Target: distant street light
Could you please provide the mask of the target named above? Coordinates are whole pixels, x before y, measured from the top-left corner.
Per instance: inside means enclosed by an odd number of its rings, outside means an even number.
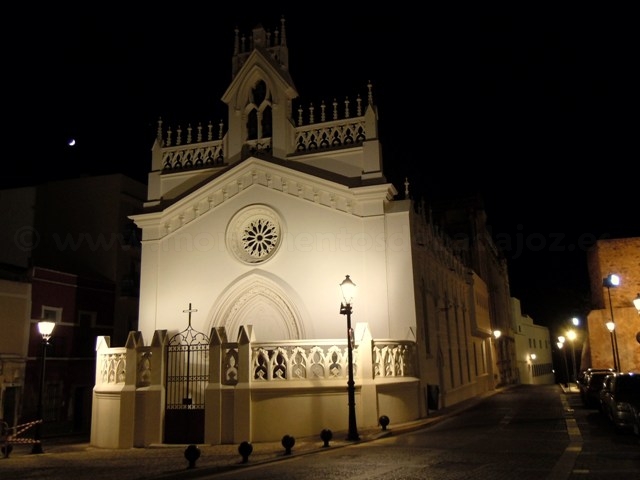
[[[348,433],[347,440],[352,441],[356,441],[360,440],[357,428],[355,408],[355,386],[353,372],[353,358],[354,336],[351,324],[352,303],[355,293],[356,286],[351,280],[348,274],[340,285],[343,298],[340,309],[340,314],[346,315],[347,319],[348,380],[347,384],[348,388]]]
[[[611,333],[614,365],[615,371],[621,371],[621,369],[616,331],[615,330],[615,321],[610,290],[620,285],[620,279],[618,275],[614,274],[611,274],[603,279],[603,286],[607,288],[611,317],[611,326],[607,323],[607,327]]]
[[[45,371],[47,348],[50,338],[55,326],[55,322],[47,321],[42,321],[38,323],[38,329],[42,337],[42,354],[40,378],[40,384],[37,408],[37,420],[43,420],[43,401],[45,385]],[[33,445],[31,453],[34,454],[39,454],[44,453],[41,443],[41,426],[43,422],[36,423],[34,437],[35,442]]]

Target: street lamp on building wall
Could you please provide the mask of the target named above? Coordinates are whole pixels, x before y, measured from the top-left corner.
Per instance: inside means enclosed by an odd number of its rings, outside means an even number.
[[[343,300],[341,303],[340,314],[346,315],[347,321],[347,339],[348,361],[348,380],[347,384],[348,388],[348,431],[347,440],[352,441],[356,441],[360,439],[357,428],[355,408],[355,386],[353,372],[353,359],[354,337],[353,331],[351,324],[352,303],[355,293],[355,285],[348,274],[340,285]]]
[[[615,329],[615,321],[610,290],[620,285],[620,279],[618,275],[614,274],[611,274],[603,279],[603,286],[607,288],[611,316],[611,320],[606,324],[611,334],[613,355],[614,359],[614,367],[616,371],[621,371],[616,330]]]
[[[43,401],[45,385],[45,370],[47,349],[53,330],[55,326],[55,322],[47,321],[42,321],[38,323],[38,330],[42,337],[42,354],[39,391],[37,409],[37,420],[42,420],[35,425],[34,442],[31,453],[36,454],[44,453],[41,444],[41,428],[43,417]]]

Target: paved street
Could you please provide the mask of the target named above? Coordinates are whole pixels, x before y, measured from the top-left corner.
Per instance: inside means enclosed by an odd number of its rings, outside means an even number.
[[[190,470],[184,455],[185,446],[155,446],[143,449],[110,450],[92,448],[85,442],[73,443],[48,440],[41,455],[31,455],[29,446],[17,446],[9,458],[0,458],[0,480],[66,480],[70,478],[81,480],[203,479],[207,478],[278,479],[397,479],[427,478],[450,479],[464,478],[485,479],[588,479],[633,478],[640,469],[640,442],[637,436],[616,434],[597,411],[583,408],[576,389],[564,392],[558,385],[545,386],[520,386],[499,390],[491,395],[440,411],[425,422],[389,426],[387,433],[380,430],[360,431],[362,441],[355,444],[344,440],[346,432],[336,432],[329,448],[324,448],[319,437],[297,439],[290,455],[286,455],[280,442],[255,444],[247,462],[243,463],[237,445],[200,446],[201,456]]]
[[[227,471],[242,470],[268,463],[288,460],[292,458],[327,451],[319,436],[297,439],[290,455],[285,455],[285,450],[280,442],[252,444],[253,450],[246,463],[238,451],[238,445],[198,445],[201,454],[193,469],[186,468],[190,465],[184,455],[186,445],[154,445],[147,448],[117,449],[102,449],[91,447],[86,439],[60,438],[43,440],[44,453],[37,455],[31,454],[31,445],[16,445],[8,458],[0,457],[0,480],[71,480],[133,480],[198,478]],[[485,397],[465,401],[451,408],[438,410],[425,420],[398,425],[390,424],[385,432],[379,428],[359,431],[362,444],[383,437],[417,429],[440,421],[447,416],[478,403]],[[340,449],[354,444],[345,440],[347,435],[346,431],[333,433],[333,438],[329,443],[329,449]]]
[[[405,434],[392,436],[342,449],[326,451],[320,454],[219,475],[225,479],[260,480],[292,479],[301,480],[345,478],[369,480],[408,479],[455,480],[459,479],[490,480],[509,480],[624,479],[637,478],[640,471],[640,439],[630,434],[616,434],[606,418],[596,410],[583,408],[576,390],[566,394],[556,385],[536,386],[523,385],[500,391],[478,404],[463,411],[450,415],[429,427]]]

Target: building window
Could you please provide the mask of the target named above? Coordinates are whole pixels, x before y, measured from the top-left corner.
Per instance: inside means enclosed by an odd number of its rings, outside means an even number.
[[[263,80],[259,80],[255,85],[251,92],[248,104],[246,108],[247,120],[246,126],[247,130],[247,140],[256,140],[270,137],[272,133],[272,123],[271,96],[266,84]]]
[[[270,258],[276,253],[281,243],[281,220],[275,211],[263,205],[253,205],[236,214],[227,227],[227,245],[230,251],[242,262],[248,264],[262,263]]]
[[[92,311],[78,311],[78,323],[82,326],[96,327],[97,317],[97,313]]]
[[[42,306],[41,319],[48,321],[52,321],[56,323],[61,323],[62,317],[62,308],[58,307]]]
[[[256,140],[258,137],[258,116],[257,111],[254,109],[249,112],[247,122],[247,140]]]
[[[271,106],[266,106],[262,112],[262,120],[261,118],[262,127],[261,138],[268,138],[272,136],[272,113]]]

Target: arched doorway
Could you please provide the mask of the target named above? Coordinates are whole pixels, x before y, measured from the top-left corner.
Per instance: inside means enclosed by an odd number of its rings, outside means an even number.
[[[254,271],[232,283],[217,303],[213,313],[209,328],[225,327],[229,340],[236,339],[241,325],[252,325],[257,341],[288,340],[306,338],[304,326],[299,312],[289,293],[286,285],[278,279],[260,271]]]

